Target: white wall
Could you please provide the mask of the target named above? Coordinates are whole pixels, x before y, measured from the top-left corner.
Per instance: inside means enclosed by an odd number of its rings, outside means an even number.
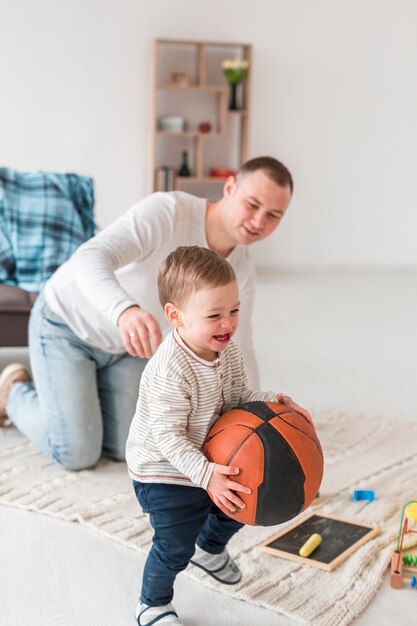
[[[95,177],[98,221],[105,226],[147,192],[148,93],[151,40],[158,37],[246,41],[253,44],[251,156],[270,153],[282,159],[294,173],[296,189],[292,207],[274,238],[254,248],[257,264],[275,266],[397,266],[417,264],[417,188],[416,181],[417,149],[417,2],[411,0],[210,0],[39,0],[0,1],[0,163],[21,169],[73,170]]]

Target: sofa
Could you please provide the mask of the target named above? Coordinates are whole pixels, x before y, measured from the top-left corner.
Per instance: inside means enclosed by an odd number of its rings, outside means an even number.
[[[37,294],[32,292],[28,292],[18,287],[4,284],[0,284],[0,347],[20,347],[28,345],[28,323],[30,311],[32,306],[35,301]]]

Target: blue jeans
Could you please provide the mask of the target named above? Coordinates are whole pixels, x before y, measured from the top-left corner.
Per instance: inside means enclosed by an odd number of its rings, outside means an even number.
[[[7,403],[7,413],[14,424],[24,434],[43,452],[65,468],[71,470],[80,470],[94,465],[102,454],[118,460],[124,460],[126,439],[137,401],[140,377],[147,360],[135,358],[125,353],[116,355],[107,353],[80,340],[61,319],[50,310],[41,293],[31,313],[29,328],[30,360],[34,383],[17,383],[12,386]]]
[[[171,484],[145,483],[133,481],[135,492],[143,511],[150,514],[150,523],[154,529],[153,544],[148,556],[144,569],[140,601],[150,606],[161,606],[171,602],[173,595],[173,586],[177,574],[186,568],[195,551],[195,543],[204,550],[213,554],[221,553],[231,537],[244,525],[228,517],[213,503],[204,489]]]

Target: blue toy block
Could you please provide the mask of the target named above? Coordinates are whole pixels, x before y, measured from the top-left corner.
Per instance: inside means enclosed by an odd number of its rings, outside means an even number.
[[[364,500],[373,501],[375,500],[375,494],[374,490],[354,490],[353,495],[353,500],[356,501]]]

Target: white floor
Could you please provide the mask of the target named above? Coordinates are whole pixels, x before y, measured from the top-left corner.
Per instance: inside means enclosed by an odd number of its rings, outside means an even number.
[[[407,420],[417,419],[415,395],[417,367],[417,274],[412,272],[362,273],[332,273],[323,274],[298,274],[263,277],[259,282],[255,316],[255,335],[263,388],[286,392],[306,407],[345,409]],[[134,626],[132,614],[144,560],[141,555],[78,526],[50,518],[7,507],[0,507],[0,623],[5,626]],[[295,623],[274,613],[223,596],[191,582],[182,574],[176,582],[175,604],[186,626],[282,626]],[[355,623],[361,626],[394,626],[417,622],[417,598],[416,590],[391,590],[386,575],[381,588],[368,608]],[[17,431],[0,429],[0,446],[4,447],[21,437]]]

